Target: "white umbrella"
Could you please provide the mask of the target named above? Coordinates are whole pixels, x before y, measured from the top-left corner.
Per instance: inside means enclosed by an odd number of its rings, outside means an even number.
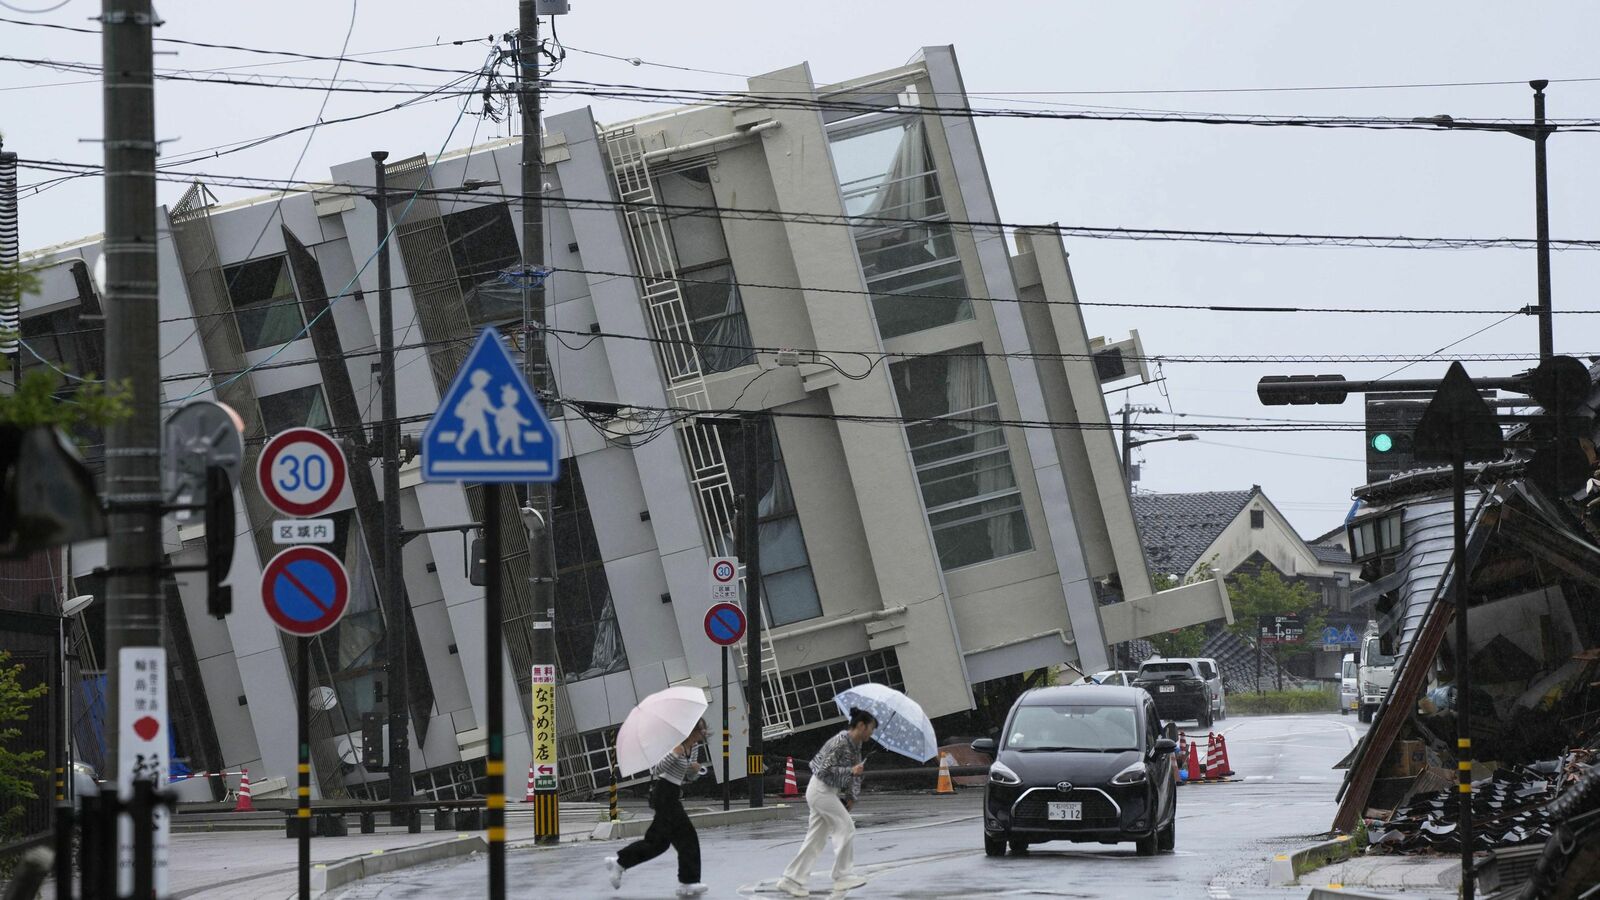
[[[621,775],[626,776],[651,768],[685,740],[700,720],[709,705],[703,690],[693,687],[670,687],[646,697],[627,717],[619,730],[616,741],[617,764]]]
[[[864,709],[879,722],[872,739],[887,749],[920,762],[930,759],[937,754],[938,742],[931,722],[919,704],[900,691],[881,684],[864,683],[838,693],[834,699],[841,712],[848,716],[855,709]]]

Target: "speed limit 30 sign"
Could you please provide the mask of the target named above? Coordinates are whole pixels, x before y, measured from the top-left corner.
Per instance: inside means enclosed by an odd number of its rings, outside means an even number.
[[[257,474],[262,496],[275,508],[285,514],[298,517],[315,516],[325,512],[337,501],[346,483],[346,459],[336,441],[325,432],[307,427],[297,427],[281,432],[268,441],[258,461]]]

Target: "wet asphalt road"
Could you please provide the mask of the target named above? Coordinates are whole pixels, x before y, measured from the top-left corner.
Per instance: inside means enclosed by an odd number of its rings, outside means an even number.
[[[986,858],[981,843],[981,788],[964,789],[955,797],[868,793],[857,807],[856,864],[869,884],[849,893],[851,898],[1052,897],[1083,898],[1304,898],[1308,888],[1267,888],[1264,874],[1271,856],[1313,841],[1331,822],[1341,773],[1329,768],[1350,750],[1363,727],[1352,717],[1329,715],[1235,717],[1216,726],[1228,735],[1231,761],[1240,781],[1180,788],[1176,853],[1137,858],[1132,844],[1111,845],[1055,843],[1037,846],[1025,857]],[[550,849],[513,851],[507,858],[509,896],[521,898],[669,898],[676,886],[672,853],[630,871],[621,890],[614,893],[604,879],[601,861],[621,848],[617,842],[581,842]],[[803,838],[805,819],[801,816],[781,821],[703,830],[700,835],[708,897],[784,897],[773,885]],[[485,896],[486,862],[480,855],[459,863],[407,870],[359,883],[336,895],[343,900],[420,900],[424,898]],[[831,851],[824,854],[811,881],[812,897],[827,897]]]

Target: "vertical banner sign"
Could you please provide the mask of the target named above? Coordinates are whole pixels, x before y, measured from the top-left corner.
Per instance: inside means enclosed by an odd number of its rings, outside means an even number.
[[[125,801],[132,800],[135,779],[152,780],[158,790],[166,790],[169,770],[169,745],[166,676],[166,650],[161,647],[125,647],[120,649],[118,665],[119,722],[117,785],[120,798]],[[168,855],[170,839],[170,812],[158,806],[154,813],[153,872],[156,896],[166,896],[168,881]],[[131,894],[134,888],[134,835],[131,815],[121,814],[118,824],[118,894]]]
[[[555,666],[551,664],[540,664],[532,666],[532,758],[534,773],[534,785],[536,790],[555,790],[557,786],[557,761],[555,707]]]
[[[709,562],[709,599],[711,604],[726,603],[739,604],[739,587],[737,580],[738,559],[734,557],[712,557]]]

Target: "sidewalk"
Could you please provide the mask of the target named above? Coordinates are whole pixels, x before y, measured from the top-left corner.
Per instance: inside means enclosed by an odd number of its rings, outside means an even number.
[[[1389,892],[1403,892],[1409,897],[1456,898],[1460,892],[1460,857],[1379,855],[1353,857],[1348,860],[1333,863],[1305,874],[1298,880],[1301,886],[1322,887],[1364,888]]]
[[[170,855],[170,888],[172,897],[200,900],[284,900],[295,895],[298,884],[298,842],[285,837],[281,827],[272,831],[173,834]],[[482,837],[482,832],[433,831],[431,816],[424,819],[424,830],[417,834],[386,828],[367,836],[354,830],[345,837],[311,839],[311,858],[314,866],[426,845]],[[605,804],[563,803],[561,809],[561,842],[587,841],[608,812]],[[507,848],[517,850],[535,847],[531,805],[511,804],[507,810]],[[717,827],[726,815],[718,808],[699,805],[689,807],[700,828]],[[647,820],[651,813],[642,801],[621,803],[622,823]],[[730,812],[733,824],[744,811],[737,807]],[[463,841],[463,852],[480,845]]]

